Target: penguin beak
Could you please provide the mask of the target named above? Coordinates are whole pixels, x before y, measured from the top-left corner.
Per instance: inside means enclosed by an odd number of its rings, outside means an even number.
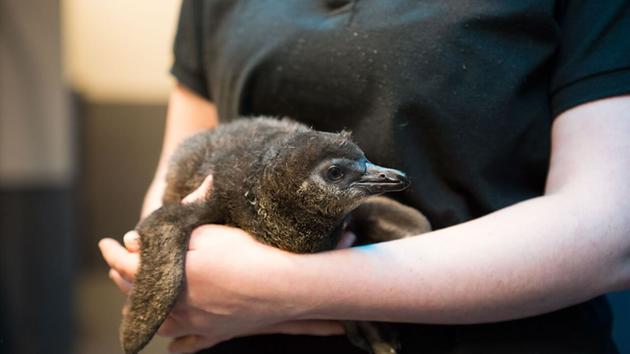
[[[405,173],[397,170],[383,167],[367,162],[365,172],[354,185],[365,188],[370,194],[378,194],[388,192],[405,190],[409,185],[409,181]]]

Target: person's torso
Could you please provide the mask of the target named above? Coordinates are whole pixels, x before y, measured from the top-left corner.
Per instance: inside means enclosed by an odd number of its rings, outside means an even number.
[[[410,176],[412,187],[394,197],[424,212],[436,229],[458,224],[533,197],[542,195],[549,161],[551,116],[548,88],[558,37],[553,0],[500,1],[328,0],[227,0],[202,3],[202,52],[210,94],[223,120],[255,115],[287,116],[327,131],[350,130],[371,161],[403,170]],[[531,319],[476,326],[402,326],[404,353],[603,353],[611,349],[607,339],[609,316],[605,303],[594,302]],[[211,353],[246,352],[247,345],[262,353],[335,352],[340,339],[286,338],[281,342],[266,338],[236,340],[216,347]]]

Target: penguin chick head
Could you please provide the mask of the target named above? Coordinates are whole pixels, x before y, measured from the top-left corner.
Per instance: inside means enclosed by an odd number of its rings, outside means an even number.
[[[406,174],[397,170],[383,167],[371,163],[357,145],[351,141],[348,133],[344,132],[338,134],[309,130],[297,134],[284,143],[274,162],[274,166],[270,166],[274,175],[273,180],[282,184],[276,186],[277,199],[288,203],[286,209],[293,212],[301,211],[310,214],[335,219],[341,218],[357,206],[368,196],[405,189],[409,184]]]

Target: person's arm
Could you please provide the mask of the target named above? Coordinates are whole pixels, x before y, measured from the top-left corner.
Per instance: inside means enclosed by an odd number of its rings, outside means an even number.
[[[198,132],[218,125],[218,116],[215,105],[192,91],[183,85],[177,84],[173,90],[169,98],[166,123],[161,154],[154,178],[146,194],[141,213],[141,217],[144,217],[161,205],[161,200],[165,186],[165,177],[169,159],[175,148],[182,140]]]
[[[507,320],[543,313],[581,302],[607,292],[630,286],[630,95],[588,103],[561,114],[553,125],[551,163],[544,196],[523,202],[475,220],[418,237],[350,250],[295,258],[295,268],[280,274],[281,284],[299,282],[300,287],[286,287],[287,293],[281,295],[293,302],[296,310],[292,316],[300,318],[332,318],[453,324]]]
[[[476,220],[416,237],[373,245],[310,255],[293,255],[255,242],[241,231],[216,225],[199,227],[193,234],[186,262],[187,288],[177,305],[164,334],[182,338],[175,341],[171,349],[183,351],[199,349],[232,337],[255,332],[281,322],[299,319],[341,319],[428,323],[476,323],[519,318],[554,310],[580,302],[609,291],[621,289],[630,285],[630,147],[630,97],[626,96],[588,103],[565,112],[554,121],[551,163],[545,195],[506,208]],[[135,267],[124,263],[131,256],[122,252],[115,254],[116,246],[108,243],[103,249],[105,257],[113,268],[133,274]]]

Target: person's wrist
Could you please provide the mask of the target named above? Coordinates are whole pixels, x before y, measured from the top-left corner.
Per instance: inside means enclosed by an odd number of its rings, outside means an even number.
[[[287,252],[279,252],[276,256],[272,270],[273,278],[276,283],[273,287],[278,291],[272,291],[269,295],[275,304],[281,308],[283,313],[286,317],[281,319],[285,321],[314,319],[317,318],[314,314],[318,313],[321,300],[315,292],[318,285],[310,281],[308,274],[311,274],[308,268],[314,255],[295,254]]]
[[[283,322],[295,319],[301,311],[301,302],[296,301],[298,293],[295,288],[300,274],[296,274],[296,255],[258,242],[242,230],[218,225],[205,225],[193,230],[187,261],[187,276],[190,285],[199,284],[203,286],[208,283],[211,291],[202,290],[188,293],[198,302],[200,307],[212,313],[218,305],[218,311],[226,312],[249,313],[266,324]],[[206,294],[213,293],[212,287],[220,285],[217,293],[208,298]],[[227,303],[222,303],[221,297],[226,297]]]
[[[366,269],[375,265],[365,262],[368,257],[355,249],[340,249],[314,254],[292,254],[288,255],[289,269],[284,275],[283,280],[290,287],[287,294],[292,305],[291,312],[292,320],[324,320],[359,319],[363,317],[366,311],[370,313],[370,306],[366,307],[365,299],[357,298],[358,294],[364,293],[366,286],[364,274],[352,271],[352,269]]]
[[[300,256],[295,254],[275,249],[273,249],[273,254],[269,263],[269,273],[268,278],[256,277],[261,283],[258,289],[264,289],[264,297],[268,299],[270,306],[278,310],[278,316],[277,321],[282,322],[300,319],[305,311],[305,304],[300,294],[300,288],[304,286],[300,280],[298,261]]]

